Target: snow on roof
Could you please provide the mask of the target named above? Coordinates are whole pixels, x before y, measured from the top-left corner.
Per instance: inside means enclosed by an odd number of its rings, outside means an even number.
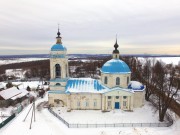
[[[4,98],[5,99],[9,99],[21,93],[21,91],[20,91],[15,87],[14,87],[1,91],[0,92],[0,96]]]
[[[14,87],[1,91],[0,92],[0,96],[6,100],[7,99],[11,99],[9,98],[13,99],[17,99],[14,97],[18,97],[16,96],[21,97],[27,94],[29,92],[25,92],[25,90],[19,90],[15,87]]]
[[[3,84],[1,82],[0,85],[0,89],[4,88]]]
[[[129,89],[133,89],[135,91],[144,91],[145,87],[144,85],[137,81],[130,81],[129,85],[128,86]]]
[[[28,91],[24,89],[21,89],[19,90],[21,93],[11,98],[13,100],[18,99],[16,98],[20,98],[28,94],[29,92]]]
[[[68,92],[73,93],[71,92],[75,93],[77,92],[92,93],[103,93],[105,91],[109,90],[108,88],[99,83],[99,81],[94,79],[88,78],[70,78],[67,83],[66,88],[66,93],[70,93]]]

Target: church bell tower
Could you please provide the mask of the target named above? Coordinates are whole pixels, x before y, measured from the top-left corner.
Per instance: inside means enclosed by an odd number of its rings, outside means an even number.
[[[50,56],[50,90],[57,90],[64,91],[65,89],[66,84],[69,77],[68,59],[66,53],[67,53],[67,49],[66,48],[62,43],[61,33],[59,31],[59,27],[58,30],[56,40],[56,44],[55,44],[51,47]]]

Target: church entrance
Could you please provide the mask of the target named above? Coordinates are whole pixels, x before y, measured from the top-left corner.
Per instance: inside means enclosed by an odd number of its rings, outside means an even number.
[[[120,103],[119,102],[115,102],[115,109],[120,109]]]

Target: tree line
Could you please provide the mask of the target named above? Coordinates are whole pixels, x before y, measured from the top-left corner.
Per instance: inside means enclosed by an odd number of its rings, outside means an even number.
[[[157,108],[159,113],[159,119],[160,121],[164,121],[165,115],[168,109],[172,109],[172,107],[175,103],[176,105],[176,106],[180,107],[180,103],[179,105],[176,101],[178,96],[178,92],[180,88],[180,64],[175,66],[172,64],[166,64],[161,61],[158,61],[154,59],[150,59],[146,58],[145,61],[146,62],[142,64],[138,59],[135,59],[135,63],[134,66],[131,67],[136,68],[136,71],[134,73],[134,77],[146,85],[145,98],[148,101],[152,101]],[[178,109],[174,110],[172,111],[175,111],[179,116],[180,114],[180,110]]]
[[[158,61],[153,58],[154,59],[146,58],[145,57],[145,62],[141,62],[137,57],[119,57],[128,64],[132,72],[131,76],[131,80],[136,80],[142,82],[146,87],[145,95],[145,99],[154,103],[158,109],[159,113],[159,121],[163,121],[166,113],[168,109],[172,106],[172,102],[174,104],[180,105],[176,102],[176,97],[178,96],[178,92],[180,88],[180,64],[179,64],[175,66],[172,64],[166,64],[161,61]],[[81,59],[74,60],[74,59],[69,61],[69,71],[70,77],[89,77],[96,78],[96,75],[100,75],[99,69],[103,66],[104,63],[111,59],[111,56],[105,56],[107,57],[102,57],[102,59],[98,58],[97,60],[94,58],[86,61],[82,61]],[[43,60],[39,61],[34,61],[18,63],[3,65],[0,66],[0,75],[1,73],[0,81],[2,81],[3,80],[2,75],[4,75],[6,69],[18,69],[20,68],[27,71],[25,75],[26,78],[32,78],[34,77],[45,78],[49,81],[50,75],[49,67],[50,63],[49,60]],[[176,111],[180,114],[180,112],[177,108]],[[72,67],[76,68],[74,69],[76,70],[71,70]]]

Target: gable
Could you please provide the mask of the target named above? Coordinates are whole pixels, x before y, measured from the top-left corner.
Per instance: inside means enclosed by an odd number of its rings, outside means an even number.
[[[130,96],[134,95],[134,92],[132,91],[124,90],[120,88],[118,89],[112,90],[105,93],[103,94],[106,96],[118,96],[116,95],[121,96]]]

